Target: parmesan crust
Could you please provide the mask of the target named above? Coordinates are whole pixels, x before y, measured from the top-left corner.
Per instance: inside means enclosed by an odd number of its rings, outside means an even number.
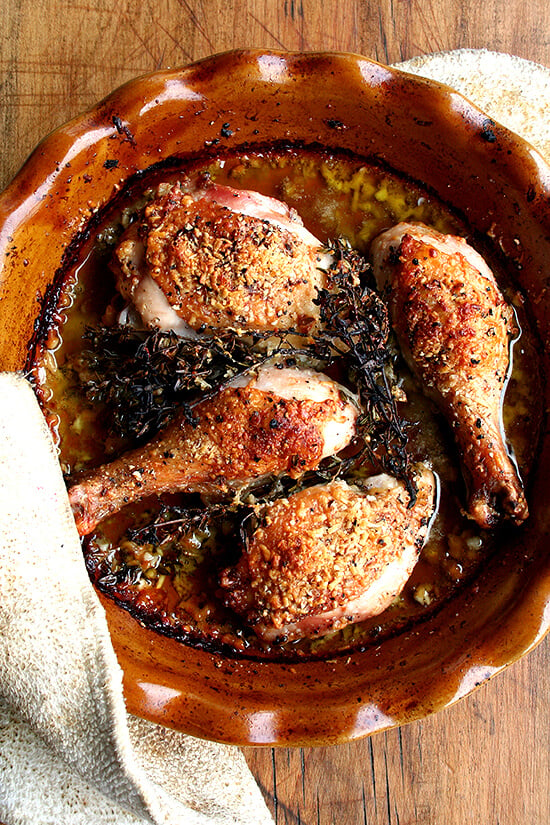
[[[257,389],[255,384],[262,381],[263,372],[271,371],[268,366],[251,378],[247,386],[228,386],[215,396],[198,403],[191,412],[183,408],[160,434],[145,446],[126,453],[116,460],[86,474],[68,491],[80,534],[88,534],[99,521],[130,503],[150,495],[183,491],[220,495],[263,476],[285,474],[295,478],[316,467],[323,458],[343,449],[354,438],[357,412],[354,404],[343,397],[337,384],[325,376],[305,370],[304,383],[310,389],[309,396],[296,397],[296,393],[283,397],[267,388]],[[319,393],[314,381],[324,385],[322,400],[316,400]],[[291,386],[297,385],[297,370],[291,368]],[[285,370],[276,370],[280,382]]]
[[[267,507],[238,564],[222,573],[221,580],[226,604],[245,618],[259,636],[272,641],[319,635],[383,611],[401,590],[409,577],[426,537],[435,499],[435,479],[430,469],[422,468],[417,474],[418,495],[413,507],[403,484],[385,474],[360,487],[339,480],[305,489],[286,499],[281,499]]]
[[[213,196],[185,193],[178,185],[160,193],[147,207],[138,226],[130,225],[115,252],[113,264],[120,292],[130,301],[138,301],[140,285],[145,278],[151,278],[164,295],[167,305],[158,312],[160,327],[169,307],[174,315],[166,322],[173,328],[179,318],[192,330],[229,327],[238,330],[272,331],[293,329],[301,333],[311,333],[319,323],[319,309],[314,302],[320,289],[327,285],[325,256],[321,255],[321,244],[314,246],[303,237],[306,231],[298,218],[283,223],[279,211],[269,221],[264,201],[277,202],[252,193],[243,193],[244,211],[238,211],[239,198],[229,207],[222,196],[224,187],[217,187]],[[251,214],[252,194],[257,201],[260,218]],[[146,307],[148,317],[153,314]]]

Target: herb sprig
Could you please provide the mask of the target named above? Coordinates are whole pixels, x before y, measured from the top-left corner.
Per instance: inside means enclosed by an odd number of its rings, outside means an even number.
[[[253,350],[254,340],[246,342],[230,331],[220,331],[211,337],[194,340],[182,339],[172,332],[138,330],[127,326],[100,326],[87,329],[85,336],[90,346],[83,354],[86,378],[83,383],[85,394],[91,401],[105,403],[113,427],[120,435],[139,441],[145,441],[167,424],[178,408],[187,405],[190,411],[193,403],[207,395],[235,376],[266,360],[266,355]]]
[[[375,465],[404,481],[413,503],[416,495],[414,483],[410,473],[406,430],[397,410],[397,399],[400,394],[395,381],[388,344],[390,331],[387,307],[372,287],[371,267],[364,258],[352,249],[347,241],[339,239],[328,247],[333,257],[331,272],[331,288],[320,292],[317,302],[320,308],[322,331],[319,335],[316,348],[319,355],[326,357],[330,349],[336,347],[342,356],[347,369],[348,379],[359,395],[361,411],[357,426],[364,450],[355,458],[355,464],[361,463],[368,457]]]

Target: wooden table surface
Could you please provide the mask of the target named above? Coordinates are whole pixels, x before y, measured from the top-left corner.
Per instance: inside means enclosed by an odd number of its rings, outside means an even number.
[[[57,125],[91,105],[123,81],[150,70],[177,66],[219,51],[241,47],[261,47],[308,51],[325,49],[358,52],[384,62],[396,62],[420,54],[459,48],[485,48],[512,53],[550,66],[550,5],[547,0],[290,0],[77,0],[3,0],[0,30],[0,126],[3,150],[0,155],[0,187],[5,185],[40,138]],[[318,749],[245,749],[246,758],[264,793],[278,825],[413,825],[520,825],[546,825],[550,820],[550,645],[548,638],[531,654],[464,701],[434,717],[351,744]]]

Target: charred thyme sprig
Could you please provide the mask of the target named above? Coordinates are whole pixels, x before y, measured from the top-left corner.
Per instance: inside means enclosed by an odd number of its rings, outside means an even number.
[[[355,459],[355,464],[360,463],[367,456],[377,465],[404,481],[413,504],[416,496],[415,488],[410,471],[407,449],[407,435],[397,410],[395,389],[389,370],[388,340],[390,332],[387,308],[379,296],[366,282],[371,279],[371,266],[342,238],[329,246],[334,262],[329,273],[331,281],[330,289],[320,291],[318,298],[322,330],[317,341],[317,353],[326,356],[330,348],[336,348],[343,356],[350,382],[359,394],[362,412],[358,422],[358,431],[364,443],[364,450]]]
[[[153,520],[142,526],[128,529],[126,535],[130,540],[139,544],[144,544],[148,543],[156,546],[168,541],[175,541],[192,529],[200,531],[207,527],[215,516],[221,517],[227,514],[229,508],[223,504],[213,504],[207,507],[195,508],[185,507],[178,505],[168,505],[161,501],[160,509]]]
[[[91,401],[104,403],[107,407],[114,428],[121,435],[138,440],[145,440],[166,425],[177,409],[187,406],[192,420],[191,405],[236,375],[266,360],[267,355],[253,349],[254,340],[245,341],[230,331],[219,331],[213,337],[191,340],[179,338],[175,333],[158,331],[146,332],[123,326],[107,327],[89,328],[84,335],[91,345],[82,355],[86,377],[83,383],[85,394]]]

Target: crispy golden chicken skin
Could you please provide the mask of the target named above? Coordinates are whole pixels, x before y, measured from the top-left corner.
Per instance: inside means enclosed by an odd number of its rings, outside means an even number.
[[[357,409],[354,401],[344,396],[342,389],[336,382],[312,370],[293,368],[280,369],[268,366],[259,369],[255,375],[242,378],[194,407],[192,421],[183,411],[147,445],[129,452],[112,462],[91,471],[68,490],[79,534],[89,534],[100,521],[128,504],[150,495],[183,491],[209,494],[226,491],[266,475],[283,473],[296,477],[316,467],[322,459],[343,449],[354,438]]]
[[[403,483],[387,475],[376,476],[354,485],[338,480],[304,489],[285,499],[279,499],[266,508],[237,565],[222,572],[220,580],[226,605],[241,615],[261,639],[276,642],[318,636],[380,613],[387,608],[402,589],[410,576],[427,536],[435,504],[436,484],[433,472],[419,464],[415,479],[418,489],[416,502],[410,507],[410,499]]]
[[[505,302],[491,271],[482,257],[461,238],[443,235],[428,227],[417,224],[400,224],[376,238],[371,248],[376,278],[381,289],[388,289],[392,324],[406,360],[437,403],[450,424],[459,450],[468,492],[467,512],[482,528],[492,527],[504,517],[520,523],[528,516],[528,510],[521,482],[506,447],[501,422],[501,405],[509,367],[511,338],[517,333],[513,310]]]
[[[145,209],[142,219],[129,227],[115,251],[112,265],[120,293],[133,304],[147,325],[176,331],[184,335],[203,328],[232,328],[242,331],[248,330],[269,331],[294,329],[302,334],[312,331],[318,322],[319,309],[314,303],[318,290],[326,285],[326,255],[322,254],[320,242],[306,230],[299,216],[284,203],[260,194],[217,185],[193,192],[184,192],[179,185],[165,186]]]

